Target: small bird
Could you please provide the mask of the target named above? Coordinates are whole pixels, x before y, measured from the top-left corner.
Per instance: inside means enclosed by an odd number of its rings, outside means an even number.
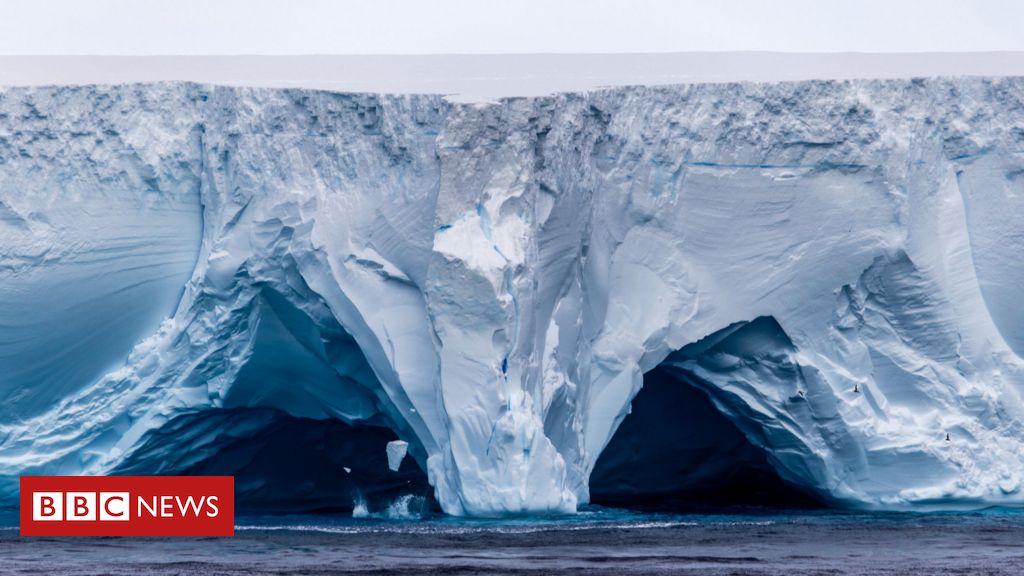
[[[949,434],[947,431],[945,439],[947,442],[951,441],[951,439]]]
[[[855,383],[855,386],[853,392],[856,393],[860,393],[859,389],[859,385]]]

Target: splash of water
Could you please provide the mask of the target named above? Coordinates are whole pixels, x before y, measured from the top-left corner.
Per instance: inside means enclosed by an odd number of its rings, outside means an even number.
[[[359,519],[371,517],[369,511],[365,498],[360,494],[356,494],[354,497],[353,506],[352,517]]]
[[[426,498],[410,494],[401,496],[395,499],[380,512],[371,512],[365,498],[360,494],[354,495],[352,518],[357,519],[413,520],[420,520],[426,516],[429,510]]]

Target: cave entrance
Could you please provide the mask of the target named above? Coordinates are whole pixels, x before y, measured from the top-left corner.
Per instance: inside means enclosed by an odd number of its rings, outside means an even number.
[[[235,477],[236,509],[242,512],[349,512],[360,503],[370,510],[383,510],[406,495],[416,497],[425,510],[430,505],[432,493],[425,474],[412,456],[404,458],[397,471],[390,470],[386,450],[388,443],[399,438],[390,428],[370,425],[351,425],[337,419],[316,419],[293,416],[274,408],[217,408],[178,416],[148,435],[144,442],[115,473],[123,475],[229,475]]]
[[[236,509],[243,512],[285,512],[350,511],[358,507],[367,512],[381,511],[403,497],[413,497],[425,507],[432,504],[432,492],[414,454],[403,457],[396,472],[389,467],[387,449],[389,442],[399,440],[394,421],[387,412],[391,405],[359,344],[311,295],[294,295],[290,298],[266,286],[249,306],[249,313],[239,331],[250,330],[249,348],[217,406],[178,415],[149,433],[116,470],[116,474],[225,475],[235,476]],[[310,310],[296,308],[294,301],[310,303]]]
[[[644,375],[644,386],[633,401],[632,408],[598,459],[590,479],[591,502],[599,505],[662,510],[718,509],[730,507],[769,507],[812,508],[822,505],[814,496],[782,479],[770,463],[765,450],[751,443],[735,423],[717,409],[694,374],[665,362]]]

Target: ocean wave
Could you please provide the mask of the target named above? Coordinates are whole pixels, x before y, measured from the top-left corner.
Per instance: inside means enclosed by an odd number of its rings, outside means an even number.
[[[286,531],[346,534],[377,533],[446,534],[473,534],[477,533],[522,534],[555,531],[623,530],[669,528],[700,525],[702,522],[684,521],[649,521],[641,522],[578,524],[570,523],[553,523],[502,525],[493,524],[480,526],[454,525],[430,522],[384,524],[384,523],[340,525],[298,524],[236,525],[236,531]],[[754,525],[768,523],[756,523],[734,523]]]

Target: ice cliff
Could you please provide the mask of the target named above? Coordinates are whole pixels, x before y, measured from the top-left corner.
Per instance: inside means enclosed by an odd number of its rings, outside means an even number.
[[[865,80],[638,87],[481,103],[454,103],[437,96],[386,96],[173,84],[0,89],[0,470],[3,496],[14,495],[17,475],[162,471],[182,454],[215,457],[240,438],[272,435],[270,413],[391,431],[373,435],[381,475],[388,441],[408,441],[408,465],[422,465],[441,507],[450,514],[482,516],[574,510],[589,500],[589,475],[639,393],[645,373],[656,369],[700,390],[782,479],[832,502],[866,508],[1023,502],[1024,367],[1024,79]]]

